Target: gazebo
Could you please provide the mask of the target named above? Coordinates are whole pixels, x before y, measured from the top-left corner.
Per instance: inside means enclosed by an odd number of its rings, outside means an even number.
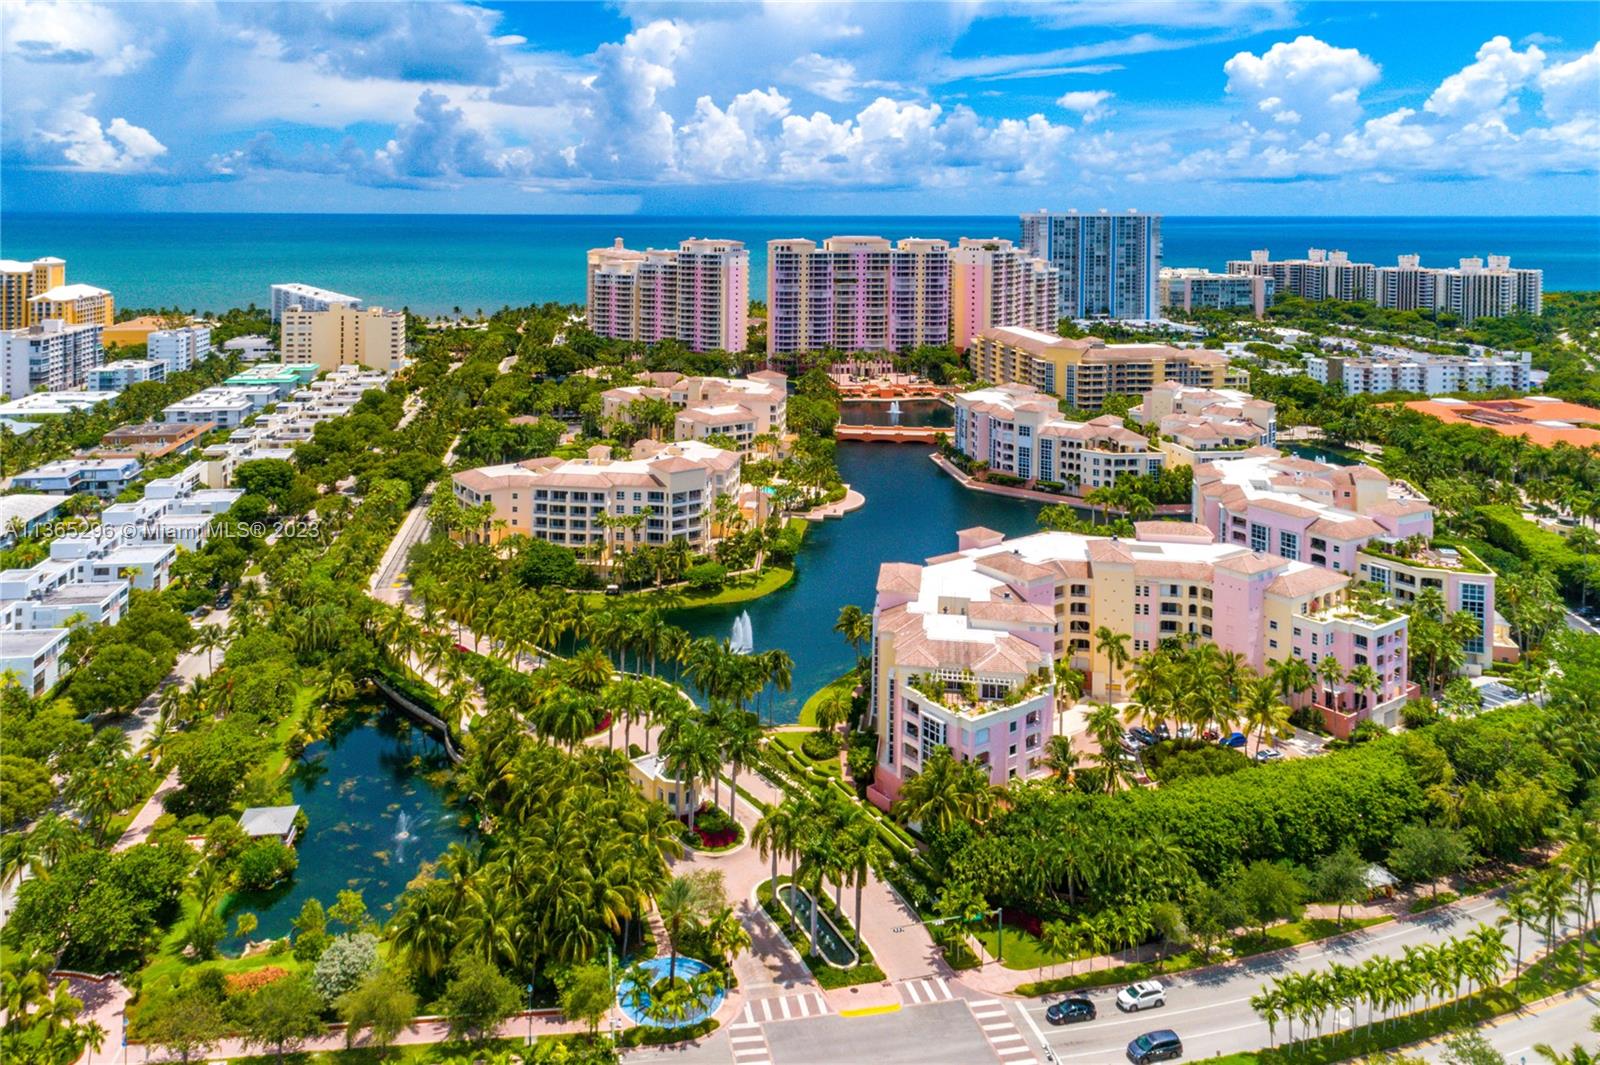
[[[286,845],[292,846],[297,832],[296,819],[301,807],[297,805],[246,808],[240,818],[239,825],[250,838],[270,837],[277,838]]]

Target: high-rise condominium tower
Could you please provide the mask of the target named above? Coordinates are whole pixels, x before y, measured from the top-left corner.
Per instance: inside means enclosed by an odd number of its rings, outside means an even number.
[[[625,248],[618,237],[612,247],[591,250],[587,257],[587,306],[589,326],[599,336],[652,343],[674,338],[692,350],[742,352],[747,347],[749,284],[748,251],[740,241],[692,238],[681,242],[676,250],[651,249],[641,252]]]
[[[1049,261],[1059,273],[1058,317],[1071,318],[1153,319],[1159,316],[1158,279],[1161,262],[1161,215],[1130,211],[1124,214],[1039,211],[1021,215],[1021,245],[1028,254]]]

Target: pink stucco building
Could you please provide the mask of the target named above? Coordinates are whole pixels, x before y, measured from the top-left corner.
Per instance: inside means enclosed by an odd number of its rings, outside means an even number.
[[[677,340],[693,351],[745,351],[748,341],[749,266],[747,250],[740,241],[691,238],[681,242],[676,250],[650,249],[642,252],[625,248],[620,237],[611,247],[592,249],[587,253],[587,319],[592,332],[603,337],[653,343],[667,339]]]
[[[1372,691],[1328,682],[1298,699],[1319,707],[1330,730],[1344,736],[1363,718],[1395,725],[1399,709],[1416,688],[1406,680],[1407,618],[1389,606],[1362,606],[1347,595],[1351,575],[1213,540],[1208,530],[1193,523],[1145,522],[1133,541],[1050,531],[1010,540],[984,527],[961,531],[956,552],[917,564],[889,563],[881,567],[874,610],[872,716],[879,735],[878,762],[869,797],[886,807],[939,746],[949,747],[957,758],[987,767],[994,784],[1039,774],[1056,717],[1054,666],[1063,660],[1084,674],[1089,695],[1119,701],[1128,698],[1124,670],[1113,668],[1093,634],[1102,626],[1129,637],[1128,649],[1135,660],[1168,640],[1199,639],[1240,654],[1253,669],[1264,672],[1275,662],[1298,656],[1313,669],[1331,655],[1344,671],[1369,665],[1380,679]]]
[[[1490,662],[1494,651],[1495,574],[1465,546],[1435,539],[1432,505],[1370,465],[1334,466],[1259,448],[1242,458],[1196,466],[1193,499],[1195,520],[1206,526],[1220,541],[1277,554],[1369,580],[1385,588],[1394,604],[1403,608],[1428,589],[1437,589],[1448,612],[1467,612],[1480,620],[1481,634],[1466,644],[1468,668],[1475,672]]]

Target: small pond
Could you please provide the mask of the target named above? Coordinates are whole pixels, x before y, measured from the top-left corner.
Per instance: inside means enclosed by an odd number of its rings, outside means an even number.
[[[253,940],[286,936],[305,901],[313,897],[330,907],[341,889],[360,890],[371,915],[380,922],[389,916],[396,900],[424,863],[437,859],[451,843],[471,838],[460,812],[445,805],[443,785],[451,764],[441,744],[425,729],[377,702],[344,716],[326,740],[313,744],[290,770],[294,802],[303,808],[309,825],[298,843],[299,867],[292,880],[268,892],[236,894],[227,908],[231,930],[234,914],[250,910],[260,920]]]
[[[630,973],[619,981],[619,1006],[633,1023],[668,1028],[687,1027],[715,1014],[726,998],[726,992],[720,989],[702,1000],[681,1018],[668,1020],[647,1017],[646,1012],[651,1002],[649,991],[638,988]],[[640,963],[638,968],[647,974],[647,979],[652,983],[664,980],[673,971],[672,960],[669,956],[653,958]],[[698,976],[709,971],[711,967],[706,963],[694,958],[680,956],[676,959],[675,978],[680,981]]]
[[[1363,456],[1348,449],[1336,448],[1326,444],[1308,443],[1306,444],[1292,444],[1285,446],[1284,450],[1299,457],[1335,466],[1348,466],[1359,465],[1366,461]]]
[[[817,916],[817,948],[826,960],[833,966],[844,969],[851,968],[858,963],[859,957],[852,945],[847,941],[825,911],[818,911]],[[784,906],[795,918],[806,935],[810,935],[812,911],[814,901],[809,892],[790,883],[783,883],[778,886],[778,896]]]

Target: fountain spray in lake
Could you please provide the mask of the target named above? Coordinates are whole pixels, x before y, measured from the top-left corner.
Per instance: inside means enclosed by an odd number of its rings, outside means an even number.
[[[729,638],[730,649],[734,652],[740,654],[749,654],[753,649],[753,641],[752,624],[748,611],[744,611],[733,623]]]
[[[902,413],[899,400],[892,400],[888,408],[888,412],[891,422],[899,422]]]
[[[394,863],[400,863],[404,861],[404,850],[405,844],[411,837],[411,823],[408,813],[402,810],[398,813],[396,828],[394,835],[395,846],[393,858]]]

